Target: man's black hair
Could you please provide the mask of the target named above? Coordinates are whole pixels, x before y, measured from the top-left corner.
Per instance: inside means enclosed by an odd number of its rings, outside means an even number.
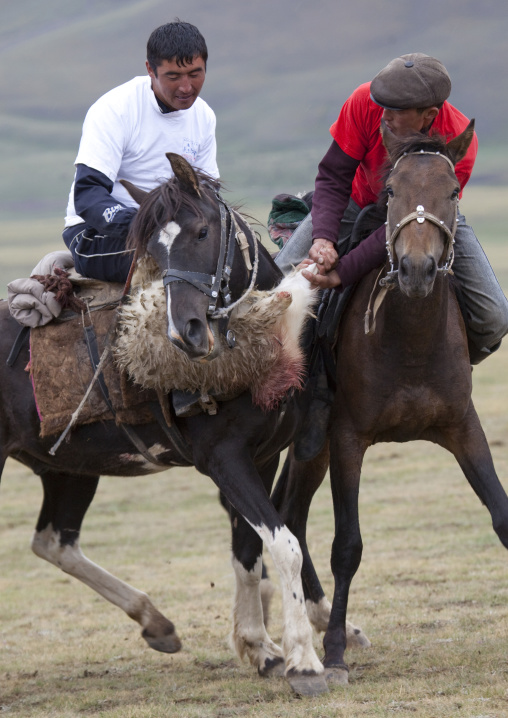
[[[157,68],[165,60],[169,61],[176,60],[178,66],[191,63],[196,56],[201,57],[206,65],[208,54],[206,43],[204,38],[196,27],[189,23],[181,21],[177,18],[174,22],[168,23],[157,28],[151,33],[147,45],[147,60],[152,69],[157,76]]]

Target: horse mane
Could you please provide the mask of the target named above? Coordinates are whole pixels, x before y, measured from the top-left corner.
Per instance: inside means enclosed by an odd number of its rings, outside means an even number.
[[[404,154],[419,152],[421,150],[431,152],[439,152],[446,155],[446,138],[438,134],[428,135],[420,133],[416,133],[408,136],[397,138],[391,140],[391,157],[392,161]]]
[[[166,226],[182,207],[189,210],[199,218],[204,219],[202,208],[202,199],[189,194],[176,178],[172,177],[171,179],[150,191],[143,201],[130,226],[127,239],[127,248],[137,250],[138,258],[145,255],[148,242],[155,232],[159,231]],[[194,169],[198,178],[201,193],[211,201],[213,196],[220,190],[220,182],[200,170]]]

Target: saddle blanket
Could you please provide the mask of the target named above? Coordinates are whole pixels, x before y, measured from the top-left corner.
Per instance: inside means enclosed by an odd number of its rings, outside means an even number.
[[[30,362],[29,366],[37,407],[41,423],[40,436],[44,437],[63,431],[81,402],[93,378],[94,372],[89,356],[84,331],[84,323],[93,324],[97,340],[99,356],[101,356],[107,341],[111,341],[115,329],[117,313],[115,306],[93,311],[83,316],[73,315],[69,320],[60,320],[30,330]],[[133,425],[147,423],[154,420],[147,406],[148,402],[157,401],[156,391],[143,389],[131,381],[125,372],[118,368],[111,352],[103,369],[103,374],[117,421]],[[77,425],[114,418],[96,381],[79,414]]]

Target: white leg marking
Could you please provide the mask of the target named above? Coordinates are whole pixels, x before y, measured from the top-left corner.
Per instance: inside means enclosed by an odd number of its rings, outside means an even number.
[[[323,596],[317,604],[309,600],[306,601],[307,614],[312,625],[317,633],[326,632],[328,625],[331,609],[331,605],[327,598]]]
[[[331,609],[331,605],[327,598],[323,596],[317,604],[309,600],[306,601],[307,613],[310,621],[316,632],[326,632],[328,626]],[[361,647],[366,648],[371,646],[371,642],[361,628],[354,625],[350,621],[346,620],[346,629],[347,643],[348,647]]]
[[[153,605],[147,595],[117,578],[85,557],[77,542],[72,546],[60,546],[60,532],[55,532],[50,524],[42,532],[35,532],[32,541],[31,547],[35,554],[53,564],[65,572],[73,576],[90,587],[110,602],[124,610],[131,618],[135,620],[144,628],[148,628],[154,619],[158,620],[161,615]]]
[[[260,673],[268,673],[275,663],[284,668],[282,651],[270,638],[265,629],[260,590],[260,585],[262,570],[262,559],[259,557],[252,571],[246,571],[238,560],[232,555],[232,564],[235,572],[236,582],[235,598],[233,612],[233,629],[231,637],[234,648],[241,660],[246,654],[251,664],[257,668]]]
[[[280,576],[284,616],[284,627],[282,644],[286,665],[286,671],[294,670],[298,672],[306,671],[321,674],[324,670],[322,665],[312,645],[312,629],[306,611],[301,580],[302,554],[298,541],[285,525],[273,534],[264,526],[254,528],[262,538],[270,553]]]

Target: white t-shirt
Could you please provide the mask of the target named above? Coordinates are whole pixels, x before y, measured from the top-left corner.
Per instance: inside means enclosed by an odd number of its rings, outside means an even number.
[[[112,197],[128,207],[138,206],[117,179],[127,179],[144,191],[150,191],[173,175],[170,164],[164,153],[171,152],[182,155],[190,164],[215,178],[219,177],[216,159],[215,114],[205,101],[198,97],[191,108],[162,114],[152,89],[149,75],[135,78],[111,90],[96,101],[89,110],[84,121],[82,136],[75,164],[84,164],[101,172],[114,182]],[[74,210],[74,183],[70,192],[65,226],[69,227],[83,221]]]

